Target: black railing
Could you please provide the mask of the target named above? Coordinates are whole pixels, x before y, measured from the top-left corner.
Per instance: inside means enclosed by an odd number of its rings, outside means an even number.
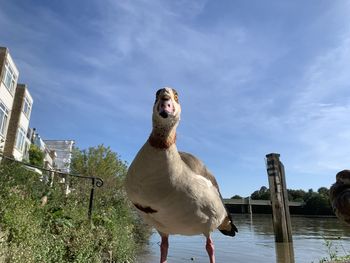
[[[101,178],[93,176],[86,176],[77,174],[67,173],[58,170],[52,169],[47,169],[42,167],[19,161],[11,157],[6,156],[1,153],[0,152],[0,157],[3,157],[2,158],[10,161],[16,163],[29,167],[39,169],[39,170],[57,174],[63,177],[64,176],[69,176],[82,179],[86,179],[91,180],[90,198],[89,200],[88,219],[91,220],[93,207],[94,193],[95,187],[102,187],[104,182]]]

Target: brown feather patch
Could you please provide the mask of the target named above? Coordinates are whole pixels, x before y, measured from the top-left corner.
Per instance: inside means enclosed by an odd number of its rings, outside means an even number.
[[[149,138],[148,141],[152,147],[159,149],[168,149],[171,145],[175,144],[176,140],[176,134],[175,134],[172,136],[165,137],[157,135],[155,135],[152,133]]]
[[[145,207],[138,204],[133,203],[136,208],[145,213],[150,214],[155,213],[158,211],[150,207],[149,206]]]

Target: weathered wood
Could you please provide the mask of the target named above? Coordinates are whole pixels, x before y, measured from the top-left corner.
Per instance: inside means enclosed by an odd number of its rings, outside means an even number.
[[[248,197],[248,213],[251,214],[252,214],[252,208],[251,199],[252,198]]]
[[[275,235],[275,242],[292,242],[292,235],[288,198],[285,176],[284,167],[279,158],[280,154],[272,153],[267,155],[266,154],[267,162],[267,169],[271,198],[273,217],[273,224]]]
[[[275,244],[276,258],[276,262],[279,263],[295,263],[294,254],[293,243],[287,242],[289,243],[277,243]]]

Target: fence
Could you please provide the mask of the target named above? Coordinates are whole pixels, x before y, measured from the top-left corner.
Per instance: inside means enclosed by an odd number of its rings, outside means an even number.
[[[58,170],[50,169],[48,169],[34,165],[20,161],[17,160],[11,157],[6,156],[2,153],[0,153],[0,157],[11,162],[17,163],[22,165],[28,167],[36,169],[47,172],[52,175],[52,179],[55,174],[62,177],[67,177],[67,176],[75,178],[87,180],[91,180],[91,184],[89,201],[88,216],[89,220],[91,220],[93,207],[95,186],[96,187],[102,187],[103,185],[103,181],[101,178],[93,176],[87,176],[76,174],[62,172]]]

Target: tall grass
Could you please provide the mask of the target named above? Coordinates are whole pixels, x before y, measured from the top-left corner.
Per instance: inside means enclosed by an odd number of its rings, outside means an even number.
[[[149,231],[131,210],[121,189],[115,191],[114,196],[103,196],[103,189],[96,189],[99,193],[95,203],[93,216],[91,223],[87,218],[88,204],[85,197],[90,193],[74,192],[66,197],[62,185],[55,181],[52,188],[40,180],[40,175],[25,169],[19,165],[11,164],[0,164],[0,261],[15,263],[65,262],[86,263],[91,262],[95,263],[102,262],[134,262],[137,250],[147,240]],[[48,203],[42,207],[41,200],[44,195],[48,198]]]
[[[348,250],[347,252],[341,244],[339,245],[341,246],[333,244],[333,241],[324,239],[326,240],[325,241],[324,245],[327,251],[328,256],[323,258],[319,261],[319,263],[336,262],[350,262],[350,254]],[[340,253],[344,254],[341,256],[340,257],[339,253]]]

